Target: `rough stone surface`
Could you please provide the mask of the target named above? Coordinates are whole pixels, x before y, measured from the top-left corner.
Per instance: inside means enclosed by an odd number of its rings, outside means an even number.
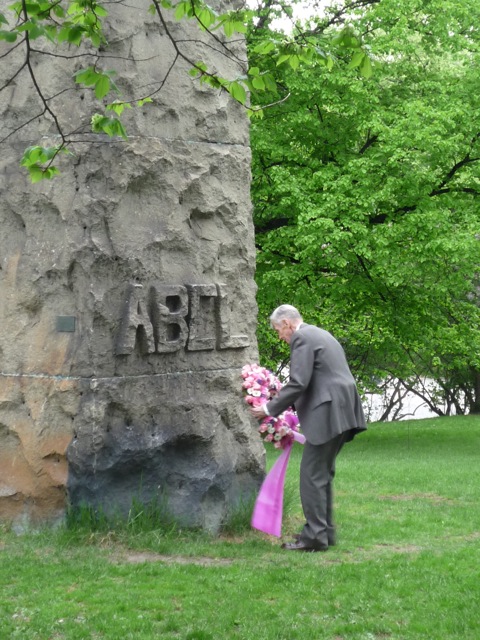
[[[187,74],[188,65],[180,63],[171,70],[155,104],[131,112],[126,123],[130,136],[128,142],[84,132],[75,146],[76,157],[62,161],[62,177],[33,186],[17,164],[24,148],[44,137],[54,143],[56,134],[49,120],[36,120],[3,143],[0,161],[0,499],[0,518],[22,526],[38,521],[62,519],[68,503],[97,505],[106,511],[128,512],[133,500],[166,500],[175,518],[216,531],[229,510],[244,495],[256,490],[264,472],[263,448],[241,397],[240,366],[257,358],[255,330],[254,242],[249,195],[250,161],[247,120],[241,108],[228,98],[195,83]],[[134,64],[117,59],[108,67],[117,69],[126,98],[140,85],[152,89],[164,80],[173,59],[173,48],[140,1],[112,7],[109,31],[110,53],[139,60]],[[0,98],[3,135],[42,109],[21,75]],[[82,59],[39,58],[36,67],[46,95],[55,96],[82,64]],[[75,129],[87,118],[91,94],[76,87],[51,101],[67,131]],[[226,73],[228,60],[205,46],[200,55],[187,43],[195,60],[202,56]],[[186,40],[199,34],[176,22],[170,28]],[[239,43],[236,54],[245,55]]]

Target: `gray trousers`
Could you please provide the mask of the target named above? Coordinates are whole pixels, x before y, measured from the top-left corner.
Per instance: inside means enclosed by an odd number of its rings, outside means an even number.
[[[301,463],[300,474],[300,493],[303,511],[305,516],[306,522],[300,535],[301,540],[312,546],[324,547],[335,544],[335,529],[333,519],[333,481],[335,474],[335,464],[336,458],[346,440],[346,434],[342,434],[325,443],[318,446],[305,442]]]

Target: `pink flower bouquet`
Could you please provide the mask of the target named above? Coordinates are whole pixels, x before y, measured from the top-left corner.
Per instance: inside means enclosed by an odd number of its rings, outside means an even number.
[[[244,381],[242,385],[245,395],[245,401],[252,406],[257,406],[265,404],[275,396],[281,388],[282,384],[274,374],[265,368],[255,364],[249,364],[242,367],[242,377]],[[259,426],[259,432],[266,442],[272,442],[275,448],[284,448],[293,442],[293,432],[299,430],[299,421],[294,411],[290,408],[277,417],[267,417],[263,419]]]

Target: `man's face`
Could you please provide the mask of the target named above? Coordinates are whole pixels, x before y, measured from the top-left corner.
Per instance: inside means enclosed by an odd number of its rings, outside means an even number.
[[[290,343],[291,338],[295,330],[295,326],[293,325],[291,320],[286,319],[282,319],[279,323],[273,323],[273,327],[277,334],[279,339],[283,340],[288,343]]]

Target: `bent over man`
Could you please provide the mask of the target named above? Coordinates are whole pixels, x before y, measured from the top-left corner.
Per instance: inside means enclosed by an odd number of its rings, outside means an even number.
[[[324,551],[335,544],[335,532],[333,520],[333,484],[336,457],[345,443],[353,439],[356,434],[367,429],[360,398],[343,349],[339,342],[328,331],[305,323],[297,309],[290,305],[282,305],[271,314],[270,321],[279,338],[290,344],[290,379],[277,396],[263,406],[250,408],[252,413],[259,420],[268,415],[277,416],[290,406],[295,405],[302,431],[306,439],[302,457],[300,473],[300,494],[306,523],[294,542],[283,544],[284,549],[302,551]]]

